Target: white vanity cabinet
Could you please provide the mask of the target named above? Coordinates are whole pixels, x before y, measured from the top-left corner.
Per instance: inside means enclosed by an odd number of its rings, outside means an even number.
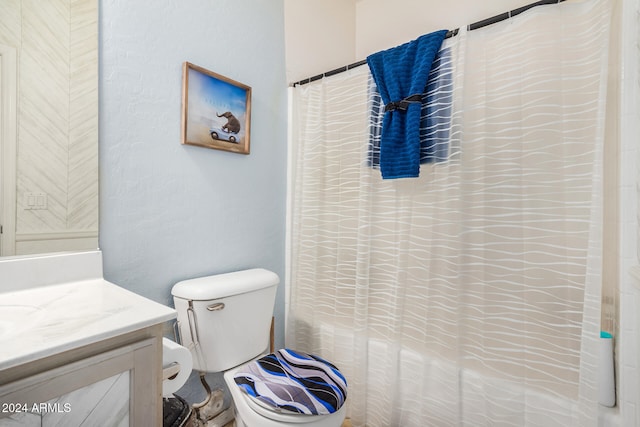
[[[33,362],[3,373],[2,380],[20,378],[0,386],[0,427],[19,426],[59,426],[63,427],[80,426],[162,426],[161,373],[161,362],[162,340],[152,327],[146,330],[116,338]]]
[[[136,294],[103,279],[101,252],[53,255],[38,258],[0,260],[0,427],[9,426],[123,426],[146,427],[162,425],[162,348],[163,324],[175,318],[175,310]]]

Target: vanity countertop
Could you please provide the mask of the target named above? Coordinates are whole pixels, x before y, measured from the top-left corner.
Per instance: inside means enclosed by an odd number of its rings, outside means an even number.
[[[147,327],[173,319],[176,315],[175,310],[124,289],[101,278],[97,278],[0,293],[0,371],[62,352]]]

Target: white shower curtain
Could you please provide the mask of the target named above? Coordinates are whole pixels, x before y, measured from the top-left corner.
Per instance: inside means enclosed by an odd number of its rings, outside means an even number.
[[[509,20],[445,40],[453,84],[440,87],[452,100],[447,160],[423,165],[418,179],[381,180],[380,171],[369,166],[370,94],[371,77],[366,66],[292,89],[292,121],[287,346],[323,356],[339,365],[349,381],[348,414],[355,426],[597,426],[596,364],[600,319],[601,265],[602,157],[610,3],[605,0],[592,0],[537,7]],[[438,107],[429,114],[443,114]]]

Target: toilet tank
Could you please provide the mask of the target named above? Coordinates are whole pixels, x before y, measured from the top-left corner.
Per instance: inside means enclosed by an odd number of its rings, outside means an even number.
[[[265,269],[252,269],[186,280],[175,284],[172,289],[181,343],[192,352],[194,369],[205,372],[220,372],[241,364],[254,358],[265,352],[269,345],[270,329],[279,278],[277,274]]]

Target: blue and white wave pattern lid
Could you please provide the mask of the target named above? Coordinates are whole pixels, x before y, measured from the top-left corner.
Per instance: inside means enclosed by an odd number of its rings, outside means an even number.
[[[347,385],[345,377],[341,374],[337,367],[322,358],[288,349],[282,349],[247,364],[234,375],[235,382],[244,392],[263,406],[267,406],[277,410],[310,415],[327,415],[335,412],[345,403]]]

